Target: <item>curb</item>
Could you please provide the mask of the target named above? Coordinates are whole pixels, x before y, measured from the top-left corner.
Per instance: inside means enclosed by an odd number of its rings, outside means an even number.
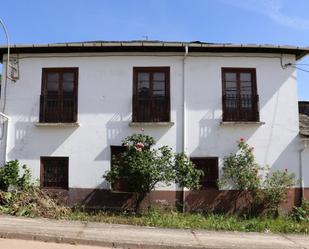
[[[32,234],[5,232],[0,232],[0,238],[7,239],[15,239],[35,241],[58,243],[68,244],[75,245],[80,245],[97,246],[114,248],[129,249],[230,249],[230,247],[216,247],[194,246],[165,245],[163,244],[138,244],[122,242],[123,243],[96,240],[92,240],[76,238],[61,237],[57,237],[48,235],[41,235],[37,234],[37,235]]]

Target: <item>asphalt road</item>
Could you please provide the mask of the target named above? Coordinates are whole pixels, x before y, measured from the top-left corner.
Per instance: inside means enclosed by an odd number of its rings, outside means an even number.
[[[98,247],[92,246],[78,245],[74,245],[64,244],[44,242],[34,241],[19,240],[13,239],[0,239],[0,248],[3,249],[112,249],[109,247]]]

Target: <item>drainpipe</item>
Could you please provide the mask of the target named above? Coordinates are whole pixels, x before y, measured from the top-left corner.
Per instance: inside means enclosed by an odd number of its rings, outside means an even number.
[[[2,131],[0,137],[0,142],[3,143],[3,156],[2,161],[3,159],[3,164],[7,163],[6,162],[7,156],[6,158],[7,152],[7,139],[8,129],[9,117],[3,113],[1,112],[0,111],[0,116],[4,119],[2,125]],[[1,168],[1,164],[0,166]]]
[[[302,139],[303,145],[304,146],[300,149],[299,153],[300,163],[300,180],[301,196],[301,202],[304,198],[304,189],[303,172],[303,165],[302,154],[304,151],[308,146],[309,139]]]
[[[185,48],[185,53],[183,57],[182,64],[182,98],[183,102],[182,117],[183,118],[182,123],[183,127],[182,146],[183,146],[182,150],[185,155],[187,151],[186,142],[186,90],[185,73],[186,59],[188,55],[188,45],[186,45]],[[183,187],[182,190],[182,211],[185,212],[186,210],[186,204],[185,187]]]
[[[2,111],[0,112],[0,116],[6,120],[6,128],[5,125],[5,121],[3,122],[2,129],[2,133],[0,139],[4,144],[3,149],[3,154],[4,152],[3,158],[5,164],[6,160],[6,156],[7,142],[7,137],[5,137],[5,133],[6,135],[8,131],[8,125],[9,117],[5,114],[6,100],[6,90],[9,77],[10,79],[9,73],[10,63],[10,44],[9,35],[5,25],[2,19],[0,17],[0,24],[3,28],[5,35],[7,43],[7,56],[5,74],[4,81],[4,85],[2,85],[3,94],[2,95],[3,100],[2,105]]]

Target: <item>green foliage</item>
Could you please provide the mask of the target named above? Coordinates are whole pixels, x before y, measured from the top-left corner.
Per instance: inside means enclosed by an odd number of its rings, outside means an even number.
[[[104,211],[96,211],[88,213],[77,211],[70,214],[69,219],[73,220],[92,221],[98,222],[134,225],[170,228],[189,229],[197,229],[218,230],[231,231],[254,232],[290,233],[309,233],[309,222],[299,222],[287,216],[280,216],[276,218],[259,217],[253,218],[249,218],[238,216],[219,214],[184,213],[175,212],[174,210],[166,211],[152,208],[148,213],[141,215],[135,215],[128,213],[116,213]]]
[[[175,161],[174,168],[175,176],[175,180],[178,185],[182,187],[186,187],[190,189],[199,189],[200,187],[200,179],[204,172],[195,168],[195,166],[185,154],[181,153],[175,155]]]
[[[25,165],[22,166],[23,171],[24,171],[22,175],[18,180],[18,184],[19,188],[23,190],[27,190],[34,185],[33,184],[31,181],[31,173],[29,168]]]
[[[262,188],[259,189],[257,193],[256,198],[257,203],[261,205],[265,211],[269,214],[276,214],[277,216],[279,206],[282,202],[286,201],[287,195],[287,189],[293,187],[295,184],[295,175],[286,171],[282,171],[276,170],[278,171],[270,172],[268,173],[264,181],[263,180]]]
[[[223,187],[233,187],[240,190],[254,190],[260,187],[261,183],[261,179],[259,175],[260,166],[255,162],[255,158],[253,152],[253,147],[250,147],[242,138],[238,143],[238,152],[229,156],[224,159],[224,164],[222,169],[223,173],[222,177],[220,178],[219,185]]]
[[[252,197],[251,204],[253,208],[248,211],[261,212],[265,214],[277,215],[280,204],[287,199],[287,189],[295,185],[295,175],[286,171],[279,170],[271,172],[268,167],[263,167],[257,164],[253,152],[254,148],[249,146],[242,138],[238,143],[238,152],[229,156],[224,159],[223,173],[219,183],[221,187],[233,187],[238,190],[243,191],[249,191]],[[266,173],[266,177],[263,177],[263,173]]]
[[[164,182],[168,185],[173,178],[172,171],[172,154],[170,148],[164,146],[158,149],[151,149],[151,146],[154,145],[154,140],[150,136],[139,134],[135,134],[123,140],[123,144],[128,149],[124,152],[123,152],[120,158],[113,157],[113,167],[105,176],[107,180],[111,182],[120,180],[124,182],[129,192],[150,192],[158,182]]]
[[[300,207],[294,207],[292,212],[291,215],[293,219],[299,222],[308,222],[309,224],[309,201],[303,199]]]
[[[30,178],[31,180],[31,175],[30,171],[25,164],[24,166],[23,164],[22,168],[24,172],[23,173],[21,177],[19,173],[20,169],[20,165],[18,160],[11,160],[13,161],[9,161],[2,167],[0,167],[0,189],[4,191],[8,191],[9,187],[13,187],[18,188],[22,190],[29,188],[31,185]]]
[[[170,185],[172,181],[175,181],[184,187],[193,188],[197,188],[199,179],[201,175],[201,171],[195,168],[184,155],[175,155],[168,146],[164,146],[157,149],[152,148],[156,141],[150,136],[142,134],[135,134],[124,139],[123,144],[126,148],[119,158],[112,158],[113,166],[111,170],[107,172],[104,176],[109,182],[114,183],[120,180],[126,187],[128,191],[138,193],[138,196],[136,202],[136,209],[138,209],[140,203],[147,193],[148,193],[154,188],[157,183],[161,182]]]

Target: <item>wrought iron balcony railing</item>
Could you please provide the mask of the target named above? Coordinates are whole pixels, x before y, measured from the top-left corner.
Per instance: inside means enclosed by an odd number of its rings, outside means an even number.
[[[259,121],[259,96],[257,95],[224,95],[223,98],[223,121],[228,122],[230,121],[257,122]]]
[[[170,112],[169,99],[168,99],[164,97],[160,97],[149,99],[151,98],[137,98],[137,97],[133,99],[133,122],[169,122],[170,120]]]
[[[49,123],[54,123],[58,122],[65,123],[77,122],[77,96],[73,94],[65,94],[61,95],[55,94],[49,94],[45,95],[40,95],[40,122]]]

